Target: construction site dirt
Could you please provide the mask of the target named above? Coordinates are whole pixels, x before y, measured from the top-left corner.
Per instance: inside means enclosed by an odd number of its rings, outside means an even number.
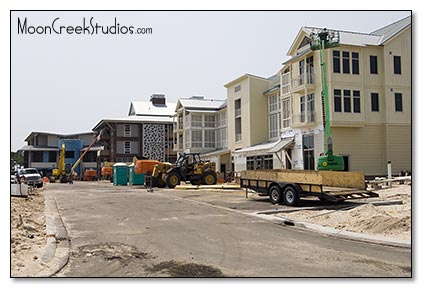
[[[114,186],[109,182],[76,182],[72,185],[47,183],[45,189],[32,191],[28,198],[12,198],[11,214],[11,277],[34,277],[45,265],[41,260],[46,240],[44,213],[44,193],[48,193],[55,201],[70,239],[69,262],[52,276],[59,277],[377,277],[411,277],[411,249],[372,244],[328,237],[314,232],[278,225],[254,216],[261,211],[275,211],[274,215],[356,232],[386,236],[394,239],[411,241],[411,185],[402,185],[376,191],[381,197],[365,200],[382,202],[386,205],[378,205],[349,202],[326,208],[327,204],[313,199],[303,200],[297,208],[271,204],[268,198],[251,195],[246,199],[244,190],[222,190],[216,189],[200,190],[158,189],[149,192],[141,186]],[[306,210],[318,205],[323,209]],[[294,212],[288,209],[303,209]],[[276,268],[282,265],[285,269]]]

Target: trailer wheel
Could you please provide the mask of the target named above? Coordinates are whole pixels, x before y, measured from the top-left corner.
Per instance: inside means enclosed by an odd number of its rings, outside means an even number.
[[[280,203],[282,200],[282,193],[280,187],[277,185],[273,185],[269,190],[269,197],[270,201],[274,204]]]
[[[283,195],[283,199],[285,204],[289,206],[297,206],[297,205],[299,201],[299,196],[295,188],[289,186],[285,188]]]

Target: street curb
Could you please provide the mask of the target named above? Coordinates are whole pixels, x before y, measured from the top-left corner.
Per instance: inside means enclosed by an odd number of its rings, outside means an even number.
[[[69,254],[70,244],[67,232],[58,210],[57,204],[54,196],[50,195],[46,189],[45,196],[45,211],[47,242],[42,255],[41,260],[45,268],[36,275],[36,277],[52,277],[66,265],[69,259]]]
[[[320,225],[295,220],[283,217],[266,214],[264,214],[261,212],[255,212],[251,214],[261,218],[273,221],[276,224],[288,226],[293,226],[297,228],[309,230],[319,233],[345,239],[375,244],[379,244],[384,245],[402,248],[411,248],[411,241],[399,240],[387,237],[366,234],[347,231],[337,229]]]

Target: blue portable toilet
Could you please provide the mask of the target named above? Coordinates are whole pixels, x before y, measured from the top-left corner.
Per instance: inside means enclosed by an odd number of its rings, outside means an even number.
[[[128,182],[128,166],[124,163],[117,163],[113,165],[113,185],[116,186],[120,185],[121,186],[126,186]]]
[[[144,174],[136,174],[135,171],[135,164],[132,163],[132,164],[128,166],[129,176],[128,175],[129,181],[129,185],[144,185]]]

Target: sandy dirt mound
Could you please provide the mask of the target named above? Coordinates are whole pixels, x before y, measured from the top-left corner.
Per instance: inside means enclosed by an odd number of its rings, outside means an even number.
[[[20,277],[35,276],[38,272],[42,270],[43,266],[41,262],[41,258],[46,242],[46,231],[44,205],[44,189],[37,189],[29,193],[28,198],[20,197],[11,197],[11,277]]]
[[[333,209],[311,210],[307,210],[285,213],[280,213],[279,216],[285,217],[294,220],[302,221],[349,231],[374,235],[378,235],[403,240],[411,240],[411,185],[399,185],[391,188],[374,191],[379,194],[379,198],[372,198],[363,200],[364,205],[344,207],[339,206]],[[402,204],[376,206],[371,203],[381,201],[402,201]]]

